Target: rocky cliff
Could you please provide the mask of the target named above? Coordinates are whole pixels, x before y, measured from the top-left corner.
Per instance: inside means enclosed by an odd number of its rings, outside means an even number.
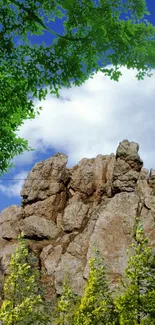
[[[155,172],[152,168],[149,173],[143,167],[143,163],[138,154],[139,147],[137,143],[124,140],[119,145],[115,155],[100,155],[92,159],[83,159],[73,168],[66,168],[67,156],[59,153],[48,159],[37,163],[29,173],[21,192],[23,206],[19,207],[14,205],[4,209],[0,215],[0,276],[9,272],[9,259],[17,244],[17,236],[22,230],[31,250],[38,259],[38,265],[43,272],[42,281],[47,286],[46,297],[50,298],[55,295],[61,293],[63,277],[68,272],[74,291],[78,294],[82,294],[85,281],[88,275],[88,262],[95,244],[103,254],[108,268],[111,285],[116,285],[126,266],[126,250],[132,241],[133,233],[133,216],[138,214],[143,222],[145,233],[149,238],[153,247],[155,246]]]

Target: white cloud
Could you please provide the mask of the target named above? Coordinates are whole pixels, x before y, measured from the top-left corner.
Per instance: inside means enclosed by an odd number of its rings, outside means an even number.
[[[144,81],[138,81],[135,77],[136,72],[122,68],[123,75],[118,83],[110,80],[101,73],[97,73],[92,80],[91,78],[80,87],[74,87],[70,89],[62,89],[60,100],[49,94],[46,100],[35,104],[43,107],[42,113],[33,120],[25,121],[19,132],[20,136],[28,140],[31,147],[36,148],[36,150],[31,152],[27,152],[15,158],[14,162],[16,166],[23,165],[25,170],[26,164],[36,162],[37,155],[46,152],[50,153],[54,150],[66,153],[69,159],[68,165],[72,166],[84,157],[94,157],[98,154],[109,154],[116,151],[119,142],[125,139],[138,142],[140,146],[140,153],[141,157],[144,161],[144,167],[148,168],[155,167],[155,152],[154,148],[155,122],[155,111],[154,107],[155,97],[154,87],[155,81],[155,73],[151,78],[147,77]],[[18,197],[28,172],[23,171],[14,176],[14,180],[6,185],[4,181],[0,181],[0,191],[9,197]]]
[[[155,114],[154,106],[155,98],[154,86],[155,82],[155,73],[151,78],[146,77],[144,81],[139,81],[135,78],[136,72],[122,67],[123,75],[118,83],[107,78],[101,73],[97,73],[92,80],[91,78],[80,87],[74,87],[70,89],[62,89],[61,94],[61,99],[58,99],[51,95],[48,95],[46,100],[35,104],[43,107],[41,114],[31,121],[25,121],[18,134],[28,140],[31,147],[36,148],[36,152],[26,153],[15,159],[16,164],[24,164],[32,162],[35,158],[36,153],[46,151],[50,152],[50,148],[53,148],[60,152],[65,152],[68,156],[70,166],[76,163],[83,157],[93,157],[99,154],[109,154],[116,151],[119,142],[126,138],[131,141],[137,141],[140,145],[140,152],[143,160],[145,157],[145,166],[149,167],[153,166],[155,156],[154,151],[154,136]]]
[[[20,192],[23,186],[24,182],[24,180],[27,176],[28,172],[24,171],[21,172],[15,175],[15,177],[11,180],[9,185],[3,185],[4,184],[4,180],[2,181],[0,181],[0,191],[4,194],[9,197],[18,197],[20,196]],[[3,184],[2,183],[3,181]]]

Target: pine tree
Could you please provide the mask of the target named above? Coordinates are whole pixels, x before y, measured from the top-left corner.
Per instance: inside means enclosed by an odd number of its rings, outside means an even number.
[[[155,257],[153,252],[149,244],[148,238],[145,238],[143,227],[139,223],[137,219],[135,218],[136,229],[135,234],[135,242],[131,245],[133,253],[129,256],[127,267],[125,273],[125,280],[122,281],[121,289],[123,289],[123,294],[116,298],[116,302],[118,310],[120,317],[120,325],[135,325],[140,324],[151,325],[155,324]]]
[[[44,307],[44,303],[39,292],[39,272],[33,268],[29,265],[28,260],[29,254],[22,234],[18,238],[19,242],[19,246],[16,251],[12,256],[10,264],[10,268],[11,274],[8,276],[4,285],[4,300],[1,307],[0,312],[0,320],[2,321],[2,325],[28,325],[32,324],[35,325],[44,324],[49,324],[49,316],[45,312]]]
[[[90,268],[89,276],[88,277],[88,281],[82,298],[77,311],[74,318],[74,325],[111,325],[118,324],[118,317],[112,296],[112,293],[109,288],[106,278],[106,272],[103,258],[101,257],[99,252],[96,249],[96,257],[91,259],[89,262]]]

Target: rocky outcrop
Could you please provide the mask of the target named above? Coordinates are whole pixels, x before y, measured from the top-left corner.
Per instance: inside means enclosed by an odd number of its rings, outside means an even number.
[[[44,161],[37,163],[29,173],[21,192],[22,200],[22,207],[12,206],[2,211],[0,215],[0,277],[9,273],[9,259],[17,244],[17,236],[22,230],[29,246],[38,259],[42,274],[42,281],[47,287],[46,299],[61,293],[63,279],[67,273],[75,293],[82,294],[85,282],[89,271],[88,260],[92,256],[94,245],[98,247],[105,259],[107,265],[110,282],[112,286],[116,286],[125,269],[127,260],[126,251],[133,239],[133,218],[138,212],[143,223],[145,231],[151,242],[153,249],[155,247],[155,171],[151,169],[150,174],[143,167],[143,163],[138,153],[139,147],[137,143],[124,140],[119,145],[115,155],[100,155],[92,159],[82,159],[77,165],[70,169],[66,167],[67,161],[66,155],[59,153]]]
[[[139,173],[143,165],[143,163],[138,154],[139,146],[137,143],[133,142],[129,142],[128,140],[124,140],[119,146],[116,152],[116,158],[114,166],[113,179],[113,192],[115,193],[125,191],[130,192],[134,192],[139,175]]]

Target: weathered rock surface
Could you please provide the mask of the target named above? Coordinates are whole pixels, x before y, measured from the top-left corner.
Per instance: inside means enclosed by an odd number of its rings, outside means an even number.
[[[105,259],[109,272],[109,276],[112,286],[117,285],[120,277],[123,273],[127,262],[126,250],[129,246],[133,237],[133,218],[138,212],[143,223],[145,231],[151,242],[153,248],[155,249],[155,170],[151,169],[150,173],[145,169],[138,153],[139,147],[137,143],[124,140],[119,145],[115,155],[99,155],[95,158],[89,159],[84,158],[77,165],[70,169],[66,167],[67,161],[66,155],[59,153],[52,157],[35,165],[29,173],[21,192],[22,200],[22,207],[12,206],[2,211],[0,215],[0,277],[9,273],[9,259],[16,247],[18,234],[23,231],[30,248],[38,258],[40,267],[43,272],[42,280],[47,287],[47,299],[61,292],[63,279],[67,273],[76,294],[82,294],[85,282],[89,272],[88,261],[93,252],[94,245],[98,247]]]
[[[65,208],[63,217],[62,222],[62,226],[64,231],[70,231],[68,232],[81,228],[83,220],[85,220],[86,219],[89,208],[88,203],[87,205],[83,203],[80,201],[70,200],[68,206]]]
[[[44,238],[48,239],[53,239],[57,237],[58,233],[59,232],[57,227],[56,226],[53,221],[47,220],[43,218],[39,217],[35,215],[32,215],[28,217],[24,219],[23,219],[19,226],[19,229],[23,232],[26,237],[31,238],[40,239],[38,238],[44,239]]]
[[[16,239],[19,233],[19,229],[18,224],[19,221],[22,217],[22,212],[23,214],[22,208],[19,207],[15,205],[13,205],[3,210],[1,214],[0,215],[0,238],[7,239]]]

